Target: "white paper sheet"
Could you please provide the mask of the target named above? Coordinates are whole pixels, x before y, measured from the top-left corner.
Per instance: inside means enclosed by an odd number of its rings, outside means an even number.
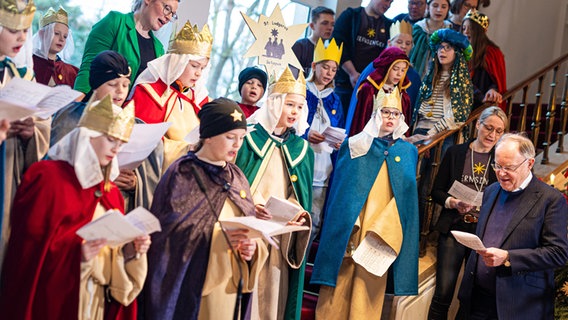
[[[355,262],[364,268],[370,273],[380,277],[382,277],[395,260],[397,256],[396,252],[381,239],[376,235],[368,233],[355,251],[352,257]]]
[[[116,246],[130,242],[139,236],[161,230],[159,222],[151,213],[142,207],[138,207],[129,214],[134,216],[128,217],[116,210],[110,210],[97,219],[92,221],[79,229],[76,234],[85,240],[106,239],[109,246]]]
[[[35,109],[35,115],[41,118],[47,118],[79,97],[82,93],[74,90],[68,86],[62,86],[50,87],[39,83],[26,80],[19,78],[13,78],[4,88],[0,89],[0,102],[3,108],[6,107],[12,108],[15,106],[24,107],[30,109]]]
[[[124,145],[117,155],[118,164],[121,169],[126,169],[133,170],[139,166],[150,154],[156,147],[165,133],[171,125],[171,121],[166,123],[148,124],[135,124],[130,137],[129,142]]]
[[[246,216],[242,217],[233,217],[222,219],[221,222],[224,228],[231,230],[232,229],[246,229],[250,231],[246,234],[248,238],[263,238],[274,246],[278,247],[278,246],[271,237],[282,234],[298,231],[309,230],[309,226],[298,226],[292,225],[288,226],[268,220],[259,219],[253,216]]]
[[[479,192],[468,187],[460,182],[455,180],[450,189],[448,193],[457,199],[461,200],[471,205],[478,207],[482,206],[483,192]]]
[[[280,197],[271,196],[265,204],[265,209],[273,216],[272,221],[278,223],[282,225],[286,225],[286,223],[296,218],[298,214],[306,210],[299,206],[285,199],[279,198]]]
[[[458,242],[467,247],[477,251],[478,250],[486,250],[482,242],[478,236],[474,234],[469,233],[460,231],[452,230],[451,232],[454,237]]]

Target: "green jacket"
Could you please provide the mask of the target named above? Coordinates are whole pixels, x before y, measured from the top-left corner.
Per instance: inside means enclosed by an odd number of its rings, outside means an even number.
[[[101,20],[94,25],[86,41],[80,69],[75,82],[75,89],[84,93],[88,93],[91,89],[89,83],[90,64],[96,55],[105,50],[113,50],[123,55],[131,68],[131,85],[133,85],[140,65],[140,56],[137,32],[135,28],[134,13],[132,12],[126,14],[114,11],[111,11]],[[164,53],[164,48],[160,41],[150,31],[150,35],[154,41],[154,45],[156,57],[161,57]]]
[[[254,131],[246,135],[246,138],[238,154],[236,161],[237,166],[243,171],[251,185],[251,191],[254,192],[256,182],[255,181],[257,175],[265,160],[269,162],[272,151],[283,153],[290,180],[292,183],[296,198],[301,205],[306,211],[311,212],[312,200],[312,191],[314,160],[314,153],[307,141],[296,135],[292,134],[285,142],[281,143],[271,137],[261,125],[257,124]],[[304,275],[306,258],[300,269],[291,269],[289,275],[289,284],[287,304],[284,319],[300,319],[301,307],[303,295]],[[280,151],[274,148],[279,147]]]

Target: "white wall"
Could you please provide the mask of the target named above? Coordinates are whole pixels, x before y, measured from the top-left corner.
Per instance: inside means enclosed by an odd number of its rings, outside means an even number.
[[[177,15],[178,13],[180,23],[185,23],[188,19],[193,24],[197,23],[200,29],[206,23],[208,18],[211,0],[181,0],[179,5]]]
[[[501,0],[491,1],[490,7],[481,9],[490,19],[488,35],[501,49],[505,56],[507,71],[507,86],[512,87],[566,52],[568,45],[567,18],[568,0]]]

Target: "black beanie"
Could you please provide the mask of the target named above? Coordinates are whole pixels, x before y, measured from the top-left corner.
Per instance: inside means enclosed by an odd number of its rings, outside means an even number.
[[[212,137],[235,129],[246,129],[247,127],[246,116],[235,101],[225,98],[219,98],[205,104],[199,112],[198,116],[200,120],[200,124],[199,131],[201,139]]]
[[[107,81],[126,76],[130,76],[130,69],[127,60],[120,54],[114,51],[106,50],[99,53],[92,61],[90,66],[89,83],[91,90],[95,90]]]
[[[267,80],[267,74],[262,69],[255,67],[247,67],[241,71],[238,77],[238,91],[240,95],[241,93],[241,89],[245,82],[253,78],[257,79],[261,82],[264,89],[266,92]]]

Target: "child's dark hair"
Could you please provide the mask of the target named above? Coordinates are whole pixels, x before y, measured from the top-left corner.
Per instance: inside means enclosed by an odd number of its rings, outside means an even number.
[[[326,14],[335,15],[335,12],[331,9],[323,6],[319,6],[311,10],[311,21],[312,23],[316,23],[319,18],[321,14]]]

